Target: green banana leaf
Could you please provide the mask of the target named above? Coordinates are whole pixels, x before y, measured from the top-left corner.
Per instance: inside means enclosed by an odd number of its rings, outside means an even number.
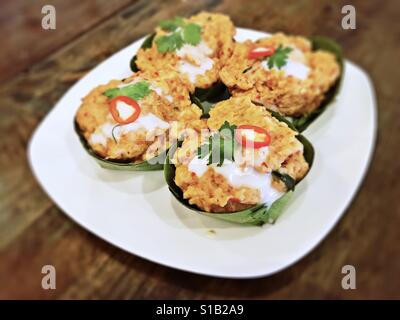
[[[210,109],[217,103],[223,100],[229,99],[231,96],[227,87],[222,82],[218,82],[207,88],[196,88],[193,94],[190,94],[191,101],[197,105],[202,111],[202,118],[208,118]]]
[[[336,59],[339,64],[341,69],[339,78],[336,82],[329,90],[325,95],[325,97],[321,104],[319,108],[312,112],[306,115],[297,118],[293,118],[289,120],[298,132],[302,132],[316,119],[324,112],[334,99],[339,91],[341,84],[343,76],[344,68],[344,64],[343,59],[342,50],[339,44],[332,39],[327,37],[319,36],[315,36],[310,38],[312,45],[312,50],[322,50],[330,52],[335,55]]]
[[[264,204],[260,204],[248,209],[230,213],[211,213],[203,211],[196,206],[190,204],[188,200],[183,198],[183,192],[175,183],[175,165],[171,163],[170,158],[172,158],[177,148],[181,145],[178,143],[171,147],[168,152],[164,166],[164,175],[170,191],[179,202],[189,209],[208,216],[240,224],[257,225],[262,225],[265,223],[269,223],[273,224],[283,212],[293,193],[293,191],[289,191],[276,201],[269,207]],[[304,156],[311,169],[314,157],[314,150],[312,145],[306,138],[299,134],[297,137],[304,147]]]
[[[151,48],[153,40],[155,36],[155,33],[153,33],[146,37],[141,46],[142,49],[146,49]],[[136,63],[137,57],[138,56],[134,55],[131,60],[130,63],[130,67],[133,72],[135,72],[139,71],[139,70]]]
[[[231,96],[230,95],[228,89],[223,83],[219,81],[214,84],[208,88],[196,88],[194,92],[194,96],[198,98],[201,101],[205,101],[216,102],[227,99]],[[224,97],[227,96],[228,94],[228,97]]]
[[[139,163],[121,162],[107,160],[99,156],[90,146],[87,142],[75,118],[74,123],[74,129],[77,134],[82,145],[89,155],[93,157],[96,161],[102,168],[107,169],[125,171],[148,171],[163,170],[163,163],[165,159],[167,151],[164,152],[148,161],[144,161]]]

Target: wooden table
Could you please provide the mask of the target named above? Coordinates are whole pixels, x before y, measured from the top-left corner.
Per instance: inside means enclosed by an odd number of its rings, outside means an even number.
[[[6,0],[1,3],[0,24],[3,45],[0,51],[0,111],[0,298],[201,298],[253,298],[262,299],[293,298],[400,298],[400,231],[400,205],[396,202],[400,197],[400,163],[397,159],[400,127],[400,104],[398,83],[399,33],[398,22],[400,7],[398,1],[351,1],[357,11],[357,30],[345,30],[341,28],[341,8],[349,1],[288,1],[284,3],[272,0],[264,1],[217,0],[187,1],[60,1],[16,1]],[[66,217],[45,194],[33,177],[27,160],[26,149],[33,130],[68,88],[86,72],[115,52],[151,31],[160,19],[177,15],[189,15],[202,9],[227,13],[238,26],[270,31],[281,31],[306,35],[323,34],[334,38],[345,48],[345,56],[368,71],[375,85],[379,108],[379,137],[371,167],[359,192],[344,217],[330,234],[315,250],[293,266],[273,276],[255,280],[227,280],[195,275],[163,267],[126,253],[92,235]],[[40,28],[42,4],[53,3],[57,10],[57,30],[45,31]],[[53,264],[57,270],[57,290],[46,290],[41,289],[41,267],[46,264]],[[346,264],[355,265],[357,272],[357,290],[343,290],[341,286],[341,267]]]

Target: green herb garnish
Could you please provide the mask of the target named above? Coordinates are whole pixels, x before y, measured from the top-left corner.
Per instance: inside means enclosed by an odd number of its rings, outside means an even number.
[[[218,132],[210,136],[207,142],[198,148],[198,158],[202,159],[208,155],[209,155],[207,166],[213,163],[217,163],[217,166],[222,166],[225,159],[232,161],[234,161],[234,149],[236,143],[234,137],[234,132],[237,127],[236,125],[230,125],[229,122],[225,121],[218,131]]]
[[[119,96],[126,96],[131,98],[135,100],[139,100],[150,94],[151,91],[149,83],[145,81],[139,81],[139,82],[120,88],[113,88],[106,90],[103,94],[109,98],[111,99],[116,97]]]
[[[162,20],[159,24],[161,28],[165,31],[170,32],[170,34],[164,35],[159,37],[155,40],[157,48],[160,53],[171,52],[181,48],[184,44],[197,45],[201,40],[201,28],[199,25],[192,23],[186,23],[181,17],[177,17],[170,20]]]
[[[173,33],[169,35],[161,36],[155,40],[157,47],[157,48],[160,53],[171,52],[175,51],[176,49],[180,49],[183,45],[184,43],[182,37],[179,33],[173,32],[175,33]]]
[[[183,41],[191,45],[197,45],[201,40],[201,28],[200,26],[196,24],[191,23],[184,26],[182,36],[183,34]]]
[[[170,19],[161,20],[159,23],[160,26],[163,30],[172,32],[176,30],[177,28],[182,27],[185,25],[184,19],[182,17],[178,16],[176,18]]]
[[[293,50],[292,48],[288,47],[283,47],[282,45],[278,45],[280,46],[275,50],[274,54],[267,58],[267,62],[269,69],[271,69],[275,66],[279,69],[286,65],[289,53]]]

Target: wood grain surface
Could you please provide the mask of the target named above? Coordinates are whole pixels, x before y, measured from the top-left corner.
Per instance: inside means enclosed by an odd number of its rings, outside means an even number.
[[[2,5],[0,25],[3,42],[0,58],[0,75],[3,80],[0,90],[0,298],[40,299],[99,298],[220,298],[273,299],[324,298],[328,299],[399,298],[400,242],[400,207],[397,201],[400,197],[399,173],[400,165],[398,161],[400,122],[399,76],[398,67],[400,32],[398,25],[400,6],[399,1],[350,1],[357,9],[357,30],[345,30],[341,28],[341,8],[349,1],[273,1],[208,0],[194,1],[67,1],[68,5],[53,0],[60,23],[55,31],[40,30],[40,11],[43,1],[6,1]],[[370,169],[358,194],[340,222],[319,246],[295,265],[273,276],[251,280],[227,280],[195,275],[160,266],[126,253],[93,236],[64,215],[45,194],[33,177],[27,160],[26,149],[33,130],[68,88],[84,74],[113,53],[151,31],[160,19],[177,15],[190,15],[202,9],[229,14],[238,26],[273,32],[280,31],[304,35],[321,34],[335,38],[344,48],[346,57],[363,67],[370,75],[375,85],[379,110],[379,132],[376,150]],[[57,270],[57,290],[43,290],[41,286],[41,267],[46,264],[53,264]],[[357,272],[357,290],[343,290],[341,286],[341,267],[346,264],[355,265]],[[26,51],[23,58],[16,53]],[[21,25],[21,21],[27,21],[28,25]]]
[[[97,25],[129,4],[130,0],[115,0],[111,1],[105,0],[88,1],[76,0],[51,0],[53,1],[43,0],[28,1],[26,0],[2,0],[0,15],[0,27],[3,35],[2,44],[2,50],[0,50],[0,82],[8,79],[19,72],[29,68],[34,64],[65,45],[66,44]],[[56,23],[57,29],[46,31],[42,30],[41,21],[43,16],[40,9],[47,4],[53,5],[56,9]]]

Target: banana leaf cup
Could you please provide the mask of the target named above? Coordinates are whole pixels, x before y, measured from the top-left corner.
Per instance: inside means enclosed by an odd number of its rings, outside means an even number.
[[[229,213],[212,213],[201,210],[196,206],[190,204],[188,200],[183,198],[183,191],[175,184],[175,165],[170,161],[180,144],[179,142],[170,148],[165,161],[164,168],[164,175],[170,191],[179,202],[189,209],[201,214],[223,220],[240,224],[255,225],[261,226],[266,223],[273,224],[283,212],[293,193],[296,185],[299,181],[295,182],[290,176],[274,172],[273,173],[284,182],[288,190],[282,197],[277,200],[270,206],[260,203],[248,209]],[[311,143],[302,135],[296,135],[297,139],[304,145],[304,155],[305,159],[309,165],[309,169],[311,169],[314,157],[314,149]]]
[[[153,40],[156,34],[154,33],[152,33],[145,38],[140,48],[145,49],[151,48]],[[139,70],[136,63],[137,57],[135,54],[131,59],[130,63],[130,67],[133,72],[135,72],[139,71]]]
[[[149,160],[136,163],[130,162],[114,161],[108,160],[101,157],[90,147],[82,133],[76,120],[74,120],[74,127],[75,131],[78,136],[81,143],[83,147],[86,151],[102,168],[107,169],[123,171],[150,171],[163,170],[163,163],[164,163],[167,151],[163,152],[157,156]]]
[[[231,96],[227,87],[223,83],[219,81],[208,88],[195,88],[194,92],[190,94],[191,101],[201,108],[203,112],[203,118],[207,118],[210,108],[216,103],[223,100],[227,99]],[[151,48],[155,35],[154,33],[147,36],[140,47],[145,50]],[[140,71],[136,63],[137,57],[135,54],[130,61],[130,67],[133,72]]]
[[[300,117],[287,117],[272,110],[268,110],[278,119],[287,123],[289,127],[299,132],[303,132],[308,126],[322,114],[333,101],[339,91],[341,85],[344,67],[342,52],[341,47],[333,40],[329,38],[320,36],[315,36],[310,39],[313,50],[322,50],[330,52],[335,56],[340,68],[340,76],[332,87],[325,93],[325,97],[320,106],[314,111]],[[206,89],[196,88],[195,92],[191,95],[191,100],[203,110],[203,118],[208,118],[208,114],[211,108],[218,102],[227,99],[231,96],[227,87],[222,82],[218,82]]]
[[[342,50],[340,46],[337,42],[330,38],[322,36],[315,36],[310,38],[312,45],[312,50],[320,50],[327,51],[331,53],[335,56],[340,68],[340,75],[333,86],[325,93],[325,97],[320,106],[314,111],[306,115],[300,117],[294,118],[286,117],[287,121],[293,125],[291,127],[296,129],[298,132],[302,132],[315,120],[321,115],[334,100],[340,89],[344,71],[344,66]]]

